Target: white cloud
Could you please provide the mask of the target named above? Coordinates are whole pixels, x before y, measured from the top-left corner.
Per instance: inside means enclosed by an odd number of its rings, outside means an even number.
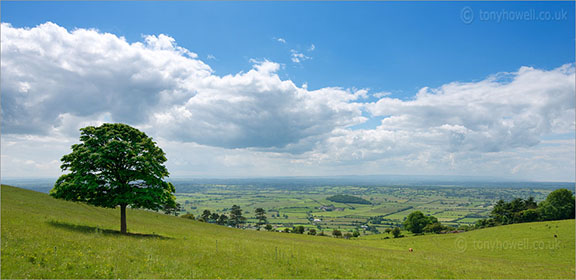
[[[304,55],[304,54],[297,51],[293,49],[289,52],[291,52],[291,58],[292,62],[296,63],[300,63],[303,61],[311,59],[311,57]]]
[[[217,76],[196,54],[178,46],[175,39],[164,35],[145,36],[142,42],[129,43],[123,38],[96,30],[78,29],[70,31],[50,22],[33,28],[15,28],[4,22],[1,27],[2,157],[2,174],[13,176],[60,174],[56,161],[77,141],[79,128],[106,122],[123,122],[136,126],[155,138],[168,153],[170,168],[174,175],[326,175],[349,174],[450,174],[516,176],[522,178],[554,180],[574,180],[574,141],[541,140],[574,133],[575,123],[574,65],[570,64],[551,70],[523,67],[514,73],[498,74],[474,83],[453,82],[434,89],[423,88],[410,100],[392,99],[388,92],[370,93],[366,89],[350,90],[334,87],[311,90],[279,77],[280,64],[268,61],[252,61],[253,69],[233,75]],[[380,125],[372,129],[353,129],[366,121],[381,119]],[[298,63],[311,58],[295,50],[290,50],[293,62]],[[369,95],[380,99],[376,102],[362,103]]]
[[[216,60],[216,57],[214,55],[210,54],[208,54],[206,58],[209,60]]]
[[[521,147],[529,147],[538,144],[543,135],[574,132],[574,111],[575,95],[574,82],[575,78],[573,65],[567,65],[548,71],[525,67],[520,68],[518,72],[508,74],[513,80],[504,82],[498,80],[498,75],[476,83],[450,83],[436,89],[422,88],[413,100],[404,101],[385,97],[374,103],[367,105],[367,110],[375,116],[385,117],[378,129],[389,131],[401,131],[413,133],[434,133],[439,141],[441,138],[447,151],[468,151],[494,152]]]
[[[377,93],[373,93],[372,96],[376,98],[380,98],[379,99],[383,97],[385,97],[391,95],[391,93],[389,92],[375,92]]]
[[[423,88],[411,101],[385,97],[376,102],[366,104],[366,110],[374,116],[383,118],[380,125],[374,129],[351,130],[347,129],[336,130],[329,138],[315,149],[304,154],[300,160],[301,164],[361,167],[363,171],[371,170],[375,173],[393,172],[419,174],[452,174],[518,176],[522,178],[549,180],[574,180],[574,139],[559,143],[541,140],[547,136],[571,134],[575,128],[575,110],[574,65],[570,64],[548,71],[524,67],[515,73],[508,73],[509,81],[501,81],[497,75],[476,83],[450,83],[435,89]]]
[[[235,148],[253,147],[280,148],[304,139],[328,134],[337,127],[354,125],[362,121],[360,104],[351,103],[356,97],[353,93],[337,88],[327,88],[315,91],[308,91],[280,78],[276,73],[281,65],[268,61],[256,62],[253,69],[247,72],[222,77],[214,75],[208,65],[197,59],[197,55],[178,46],[173,38],[163,35],[144,37],[144,42],[129,43],[123,38],[94,30],[78,29],[71,32],[53,23],[46,23],[30,29],[13,28],[8,24],[2,24],[2,95],[3,132],[9,134],[47,134],[65,131],[73,131],[82,125],[99,120],[121,122],[154,129],[156,135],[208,145]]]
[[[286,40],[283,38],[276,38],[276,42],[277,41],[281,43],[286,44]]]
[[[308,51],[314,51],[316,47],[315,47],[314,43],[313,45],[312,43],[308,49]]]

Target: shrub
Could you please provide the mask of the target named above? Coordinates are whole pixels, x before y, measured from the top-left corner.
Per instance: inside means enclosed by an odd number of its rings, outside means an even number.
[[[193,214],[189,213],[182,215],[181,218],[192,219],[190,220],[195,220],[195,218]]]
[[[398,238],[402,236],[400,236],[401,231],[400,228],[397,227],[395,228],[390,232],[393,234],[394,238]]]

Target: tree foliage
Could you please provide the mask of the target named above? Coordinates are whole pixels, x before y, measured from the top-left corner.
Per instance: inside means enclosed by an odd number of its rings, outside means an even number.
[[[231,208],[230,212],[229,221],[229,225],[236,227],[237,227],[245,221],[246,219],[242,214],[242,210],[240,206],[236,205],[233,205]]]
[[[267,223],[266,211],[262,208],[256,208],[255,211],[256,217],[258,220],[258,225],[262,225]]]
[[[401,231],[399,227],[395,227],[391,232],[394,237],[394,238],[398,238],[401,237]]]
[[[121,211],[121,232],[126,233],[126,218],[125,211],[126,207],[151,209],[156,210],[177,207],[173,194],[175,190],[172,184],[163,179],[169,175],[167,168],[163,165],[166,160],[165,153],[144,133],[128,125],[115,123],[117,124],[104,124],[98,127],[90,126],[81,129],[80,144],[72,144],[72,152],[62,157],[61,169],[68,172],[59,178],[50,192],[52,197],[68,200],[85,202],[92,205],[103,207],[114,208],[120,205]]]
[[[559,189],[552,192],[547,196],[546,200],[541,203],[540,206],[542,218],[544,220],[552,220],[571,219],[575,219],[575,198],[571,190],[565,189]]]
[[[358,204],[371,204],[371,202],[366,200],[362,198],[349,195],[336,195],[326,198],[327,200],[339,203]]]
[[[425,227],[430,224],[438,223],[438,219],[432,216],[425,216],[422,212],[418,211],[415,211],[410,214],[409,215],[404,222],[404,228],[405,228],[413,233],[422,233]]]
[[[572,191],[565,189],[557,189],[549,194],[545,200],[537,204],[533,197],[526,199],[516,198],[509,202],[500,199],[494,206],[493,210],[491,211],[490,218],[478,220],[475,225],[476,228],[481,228],[507,224],[529,222],[551,220],[574,219],[575,215],[575,198]]]

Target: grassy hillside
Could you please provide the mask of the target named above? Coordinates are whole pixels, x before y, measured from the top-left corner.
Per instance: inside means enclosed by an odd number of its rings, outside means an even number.
[[[421,236],[382,240],[376,235],[370,239],[350,240],[292,234],[246,231],[202,223],[140,210],[128,210],[128,228],[132,235],[124,236],[115,232],[119,227],[119,211],[52,199],[48,195],[2,185],[1,215],[1,278],[8,278],[536,278],[574,278],[575,237],[574,220],[511,225],[458,234]],[[413,253],[408,252],[408,248],[415,248]]]

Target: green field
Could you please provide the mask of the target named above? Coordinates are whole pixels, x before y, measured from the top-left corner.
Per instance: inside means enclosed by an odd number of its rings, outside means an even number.
[[[485,229],[456,234],[430,235],[382,240],[389,235],[374,235],[348,240],[325,237],[234,229],[141,210],[128,210],[128,228],[132,235],[121,235],[116,232],[119,227],[119,211],[52,199],[49,195],[2,185],[1,224],[1,278],[8,278],[530,278],[534,279],[551,278],[575,279],[575,237],[574,220],[520,224]],[[408,248],[414,248],[414,252],[408,252]]]
[[[322,185],[299,187],[276,185],[256,185],[213,184],[193,185],[180,181],[176,185],[176,196],[183,209],[182,213],[192,213],[197,217],[206,209],[219,214],[228,214],[227,210],[235,203],[244,209],[248,224],[255,224],[254,209],[261,207],[267,211],[268,222],[278,230],[288,227],[299,226],[311,227],[330,232],[335,228],[348,232],[357,230],[364,235],[373,233],[362,229],[362,225],[377,228],[380,232],[401,225],[404,218],[414,211],[418,211],[435,216],[445,225],[457,227],[461,225],[471,225],[480,219],[488,217],[492,206],[499,199],[510,200],[517,197],[526,198],[533,196],[538,201],[544,200],[552,189],[540,189],[531,187],[515,188],[487,188],[456,186],[344,186]],[[351,195],[368,201],[372,204],[337,203],[326,199],[331,196],[340,194]],[[377,224],[368,221],[369,217],[383,216],[382,222]],[[314,222],[315,218],[321,222]]]

